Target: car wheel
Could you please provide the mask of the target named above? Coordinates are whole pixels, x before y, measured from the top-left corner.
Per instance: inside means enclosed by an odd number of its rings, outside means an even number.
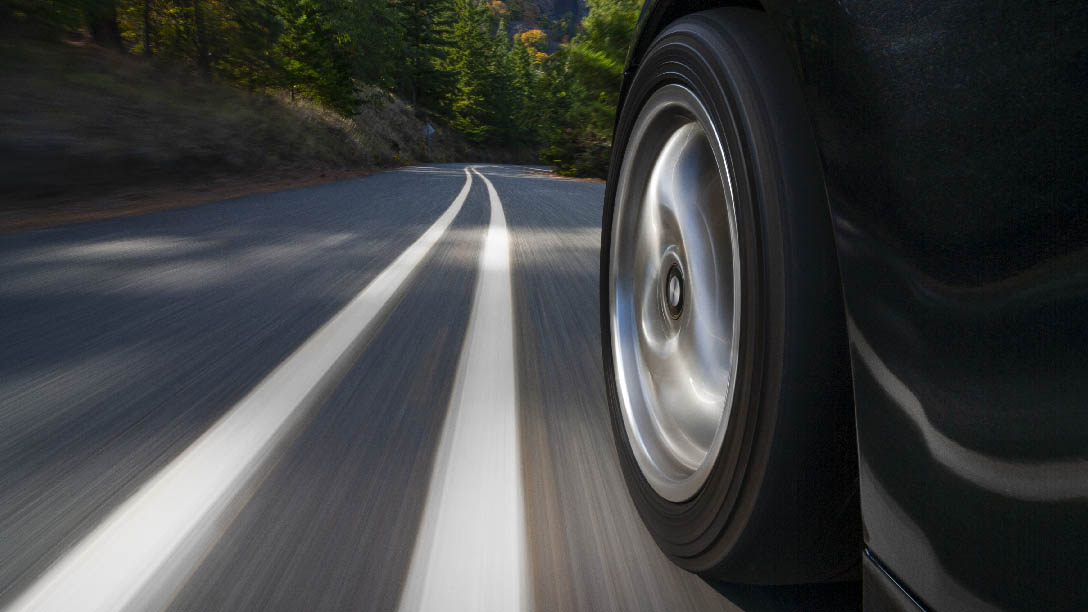
[[[644,55],[627,92],[617,125],[603,221],[601,283],[603,352],[609,404],[623,472],[636,507],[662,550],[680,566],[734,583],[779,584],[837,580],[856,575],[861,550],[855,435],[844,313],[832,232],[819,158],[793,66],[762,13],[745,9],[721,9],[693,14],[668,25]]]

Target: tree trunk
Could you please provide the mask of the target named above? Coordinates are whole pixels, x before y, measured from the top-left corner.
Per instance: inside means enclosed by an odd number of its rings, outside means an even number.
[[[144,40],[143,39],[144,47],[143,52],[146,57],[152,57],[152,41],[151,10],[151,0],[144,0],[143,5],[143,12]]]
[[[200,0],[192,0],[195,26],[195,33],[197,52],[197,63],[200,70],[205,79],[211,80],[211,69],[207,38],[201,7]]]
[[[116,50],[123,51],[123,44],[117,17],[115,0],[99,0],[86,4],[86,15],[87,23],[93,39],[99,46]]]

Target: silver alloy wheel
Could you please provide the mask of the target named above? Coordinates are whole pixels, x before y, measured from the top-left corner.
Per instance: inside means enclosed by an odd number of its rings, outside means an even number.
[[[610,321],[617,390],[626,432],[641,471],[658,495],[672,502],[684,501],[696,495],[716,462],[729,423],[738,354],[740,302],[740,263],[730,173],[720,138],[703,105],[688,88],[671,83],[658,89],[646,102],[631,132],[617,184],[609,269]]]

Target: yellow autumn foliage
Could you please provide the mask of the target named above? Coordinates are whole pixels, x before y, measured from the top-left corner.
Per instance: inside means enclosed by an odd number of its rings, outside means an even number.
[[[522,43],[529,47],[536,49],[540,48],[546,41],[547,36],[541,29],[532,29],[521,34],[520,39]]]

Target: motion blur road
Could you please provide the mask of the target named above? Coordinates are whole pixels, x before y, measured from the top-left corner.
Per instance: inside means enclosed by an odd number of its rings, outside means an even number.
[[[558,179],[521,167],[444,165],[406,168],[361,178],[163,212],[0,236],[0,610],[135,609],[208,610],[623,610],[849,609],[857,606],[856,588],[767,589],[714,586],[671,565],[654,545],[629,501],[614,453],[601,375],[597,287],[602,184]]]

